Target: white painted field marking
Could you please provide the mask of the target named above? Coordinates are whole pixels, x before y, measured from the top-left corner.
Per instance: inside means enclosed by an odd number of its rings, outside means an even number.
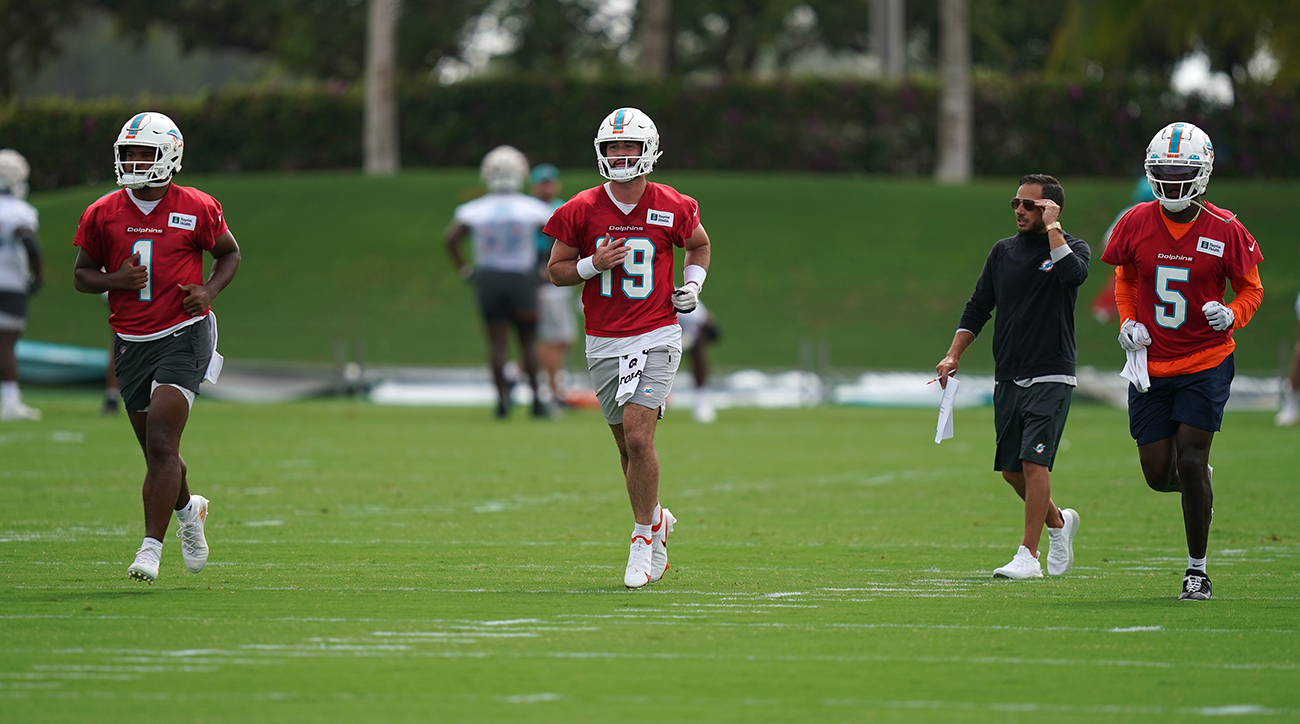
[[[1203,716],[1246,715],[1283,716],[1300,714],[1300,710],[1272,709],[1258,705],[1191,708],[1171,708],[1159,706],[1127,705],[1080,705],[1028,702],[1008,702],[994,703],[959,701],[905,701],[842,699],[828,699],[822,702],[825,706],[897,709],[953,710],[972,711],[1113,714],[1177,714]]]
[[[273,519],[271,520],[249,521],[244,522],[243,525],[249,527],[275,527],[284,525],[284,520]]]
[[[516,695],[500,697],[500,700],[509,703],[518,703],[522,704],[558,701],[564,699],[562,695],[554,693],[539,693],[535,694]]]

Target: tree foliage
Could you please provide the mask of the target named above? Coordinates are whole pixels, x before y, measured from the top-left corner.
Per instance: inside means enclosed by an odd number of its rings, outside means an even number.
[[[58,56],[60,49],[56,36],[59,30],[78,21],[89,5],[89,0],[0,0],[0,102],[13,95],[18,71],[34,72],[45,61]]]

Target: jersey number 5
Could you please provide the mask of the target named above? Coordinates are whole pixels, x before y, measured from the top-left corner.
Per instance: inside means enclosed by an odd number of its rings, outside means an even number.
[[[622,280],[622,290],[628,298],[639,300],[649,297],[653,289],[653,261],[655,250],[653,243],[649,238],[636,237],[627,239],[625,246],[629,251],[622,265],[626,278]],[[601,283],[601,295],[608,297],[613,293],[613,274],[611,268],[600,273]],[[597,248],[609,241],[609,237],[602,237],[596,240]]]
[[[1187,282],[1190,277],[1190,269],[1181,267],[1157,266],[1155,280],[1156,294],[1161,303],[1155,304],[1155,321],[1159,326],[1170,329],[1176,329],[1182,326],[1186,320],[1187,312],[1187,301],[1183,294],[1170,288],[1172,282]]]
[[[153,241],[150,239],[140,239],[135,241],[132,247],[132,255],[138,254],[140,258],[140,265],[145,266],[148,270],[152,271],[152,251]],[[152,274],[146,282],[146,286],[139,291],[139,300],[143,302],[148,302],[152,301]]]

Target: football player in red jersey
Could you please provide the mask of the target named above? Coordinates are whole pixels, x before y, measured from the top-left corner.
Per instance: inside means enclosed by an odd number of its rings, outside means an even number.
[[[594,143],[599,171],[609,182],[579,193],[555,211],[542,232],[556,240],[548,266],[552,281],[559,286],[583,285],[582,298],[586,320],[586,356],[597,396],[618,448],[635,522],[624,582],[631,589],[661,579],[668,567],[667,538],[676,520],[668,509],[659,506],[659,465],[653,437],[682,354],[681,331],[676,314],[695,309],[710,261],[710,239],[700,221],[697,201],[667,186],[646,181],[659,156],[659,133],[647,114],[635,108],[620,108],[601,122]],[[674,247],[684,249],[684,284],[674,289]]]
[[[79,248],[74,271],[75,288],[84,293],[108,293],[115,350],[113,357],[123,400],[148,466],[143,485],[145,539],[127,573],[131,578],[152,584],[158,574],[162,544],[173,510],[178,520],[184,564],[194,574],[207,562],[208,548],[203,530],[209,501],[189,492],[185,464],[179,453],[181,437],[201,380],[215,381],[222,360],[216,352],[216,323],[209,304],[232,281],[240,262],[240,250],[224,220],[220,203],[204,192],[172,184],[172,176],[181,169],[184,139],[173,121],[159,112],[138,113],[123,126],[114,147],[117,184],[126,188],[100,198],[82,214],[73,244]],[[207,282],[202,281],[204,251],[214,257]]]
[[[1213,168],[1214,150],[1208,135],[1190,123],[1172,123],[1155,135],[1146,151],[1145,170],[1157,200],[1136,205],[1116,225],[1102,259],[1116,268],[1116,300],[1122,322],[1119,340],[1128,355],[1130,432],[1137,444],[1145,482],[1157,492],[1181,492],[1189,559],[1180,600],[1211,599],[1211,584],[1205,568],[1213,501],[1209,455],[1215,431],[1219,431],[1234,372],[1232,330],[1246,325],[1262,301],[1263,289],[1256,266],[1263,258],[1257,242],[1232,213],[1202,200]],[[1224,305],[1224,290],[1229,282],[1235,293],[1234,301]]]

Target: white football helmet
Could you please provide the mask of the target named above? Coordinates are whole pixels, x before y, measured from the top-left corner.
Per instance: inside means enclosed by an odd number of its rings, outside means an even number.
[[[133,189],[165,186],[176,172],[180,171],[184,144],[183,137],[175,123],[168,116],[155,112],[145,112],[136,115],[123,126],[114,145],[115,165],[118,185]],[[124,146],[144,146],[155,148],[155,158],[151,167],[143,172],[138,172],[138,166],[133,163],[130,173],[125,169],[122,158]]]
[[[629,107],[617,109],[606,117],[599,126],[594,142],[599,171],[602,176],[612,181],[623,182],[651,172],[662,153],[659,149],[659,134],[653,121],[641,110]],[[605,144],[622,140],[642,143],[642,149],[639,157],[628,157],[629,161],[635,158],[635,162],[623,167],[614,167],[604,151]]]
[[[1214,153],[1212,144],[1207,134],[1196,126],[1189,123],[1178,122],[1170,124],[1158,132],[1147,147],[1144,167],[1151,189],[1163,207],[1172,212],[1182,211],[1190,206],[1194,199],[1205,192],[1213,169]]]
[[[504,192],[515,192],[521,189],[530,171],[530,166],[524,154],[513,146],[503,145],[495,148],[485,155],[481,164],[481,177],[489,192],[497,193]]]
[[[21,199],[26,197],[28,189],[28,180],[30,169],[28,162],[19,152],[8,148],[0,150],[0,193],[8,193]]]

